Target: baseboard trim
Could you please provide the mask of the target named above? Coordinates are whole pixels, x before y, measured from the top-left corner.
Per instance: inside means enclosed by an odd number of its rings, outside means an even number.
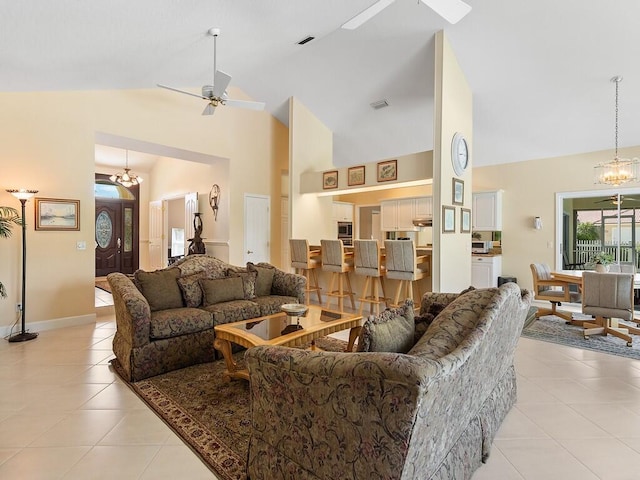
[[[97,316],[95,313],[85,315],[61,318],[36,322],[27,322],[26,327],[27,331],[34,332],[40,332],[62,328],[90,324],[95,324]],[[4,338],[10,334],[11,330],[11,326],[0,327],[0,337]],[[20,330],[18,325],[18,329],[14,328],[13,333]]]

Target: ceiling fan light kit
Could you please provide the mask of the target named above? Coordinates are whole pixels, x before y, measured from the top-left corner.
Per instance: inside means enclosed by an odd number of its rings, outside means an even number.
[[[619,85],[623,78],[620,76],[615,76],[610,80],[615,83],[615,155],[613,160],[608,162],[602,162],[594,167],[594,183],[616,186],[631,182],[637,182],[639,175],[639,166],[640,162],[638,158],[626,159],[619,158],[618,153],[618,101]]]
[[[259,102],[229,99],[227,95],[226,90],[231,80],[231,76],[217,69],[217,38],[220,33],[220,28],[212,28],[206,33],[214,38],[213,81],[211,85],[206,85],[202,86],[200,95],[161,84],[157,84],[158,87],[179,93],[197,97],[208,101],[208,104],[203,111],[202,115],[209,116],[215,114],[215,108],[220,105],[225,105],[259,111],[264,110],[265,106],[265,102]]]
[[[472,7],[461,0],[419,0],[451,24],[455,24],[458,22],[471,11]],[[342,29],[353,30],[361,26],[390,5],[396,0],[379,0],[343,24]]]

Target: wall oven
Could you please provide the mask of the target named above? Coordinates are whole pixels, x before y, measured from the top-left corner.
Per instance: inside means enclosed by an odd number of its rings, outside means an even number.
[[[338,239],[343,241],[344,245],[352,245],[353,236],[352,227],[352,222],[338,222],[338,226],[337,237]]]

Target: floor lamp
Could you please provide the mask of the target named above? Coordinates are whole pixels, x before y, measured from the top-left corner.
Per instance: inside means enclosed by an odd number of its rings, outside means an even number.
[[[39,191],[36,190],[14,189],[6,190],[21,201],[21,206],[22,245],[22,288],[21,307],[20,311],[21,315],[21,332],[13,335],[8,338],[8,342],[21,342],[31,340],[37,337],[38,333],[26,332],[25,317],[26,287],[26,232],[25,209],[26,201]]]

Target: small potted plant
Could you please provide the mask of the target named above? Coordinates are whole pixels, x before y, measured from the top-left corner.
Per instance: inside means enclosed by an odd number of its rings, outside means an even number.
[[[609,270],[609,266],[614,260],[614,255],[602,251],[595,254],[591,257],[590,263],[595,266],[595,271],[600,272],[606,272]]]
[[[9,238],[11,235],[11,230],[14,225],[21,225],[21,220],[19,215],[16,209],[9,207],[0,206],[0,238]],[[7,294],[4,285],[0,282],[0,298],[6,298]]]

